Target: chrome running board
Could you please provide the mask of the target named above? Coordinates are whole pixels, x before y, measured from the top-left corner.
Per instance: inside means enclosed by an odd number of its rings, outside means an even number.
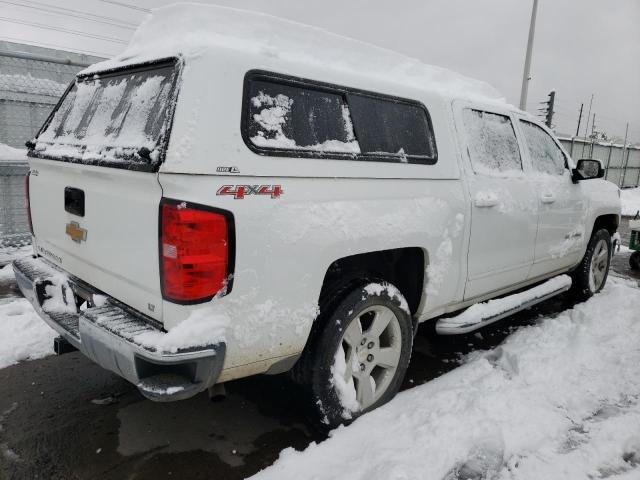
[[[454,335],[472,332],[553,297],[568,290],[571,286],[571,278],[567,275],[562,275],[527,290],[486,302],[475,304],[456,316],[439,319],[436,323],[436,332],[440,335]]]

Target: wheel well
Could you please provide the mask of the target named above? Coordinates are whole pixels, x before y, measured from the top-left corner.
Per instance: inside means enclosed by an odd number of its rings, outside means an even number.
[[[602,228],[606,229],[612,236],[617,230],[619,223],[619,216],[614,214],[608,214],[597,217],[594,223],[592,234]]]
[[[371,278],[387,281],[397,287],[405,297],[412,314],[416,312],[421,300],[425,271],[425,258],[423,250],[417,247],[406,247],[408,248],[393,249],[364,253],[342,258],[333,262],[329,267],[325,275],[320,295],[320,303],[321,307],[331,300],[332,296],[351,286]]]

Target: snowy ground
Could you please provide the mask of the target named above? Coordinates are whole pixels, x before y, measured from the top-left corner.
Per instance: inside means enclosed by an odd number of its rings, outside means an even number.
[[[30,255],[33,251],[32,247],[29,243],[28,245],[11,247],[0,247],[0,271],[6,265],[10,263],[15,259],[21,256]],[[0,279],[4,274],[5,278],[11,274],[9,268],[3,272],[5,273],[0,273]]]
[[[547,318],[533,326],[521,329],[495,350],[472,353],[464,365],[429,383],[401,393],[392,402],[354,422],[350,427],[336,429],[329,439],[302,452],[286,449],[273,466],[255,475],[255,479],[416,479],[508,479],[595,478],[640,479],[640,345],[640,293],[635,282],[612,277],[603,293],[553,318]]]
[[[640,291],[636,282],[612,276],[605,291],[589,301],[520,329],[496,349],[470,353],[461,366],[423,385],[404,391],[389,404],[359,419],[348,427],[335,430],[328,439],[319,444],[312,444],[301,452],[289,448],[282,451],[276,463],[256,475],[255,479],[411,479],[418,478],[450,480],[580,478],[640,479],[640,375],[636,366],[640,363]],[[36,315],[26,301],[15,297],[15,292],[3,295],[3,288],[13,283],[12,272],[9,266],[0,269],[0,368],[51,354],[54,334]]]
[[[53,354],[53,339],[58,335],[40,319],[26,299],[0,299],[0,330],[4,332],[0,336],[0,369],[24,360],[31,360]]]
[[[0,343],[0,369],[24,360],[31,360],[53,354],[53,340],[56,336],[55,332],[44,323],[35,312],[33,308],[26,299],[12,297],[6,298],[0,298]],[[13,280],[13,272],[10,264],[0,269],[0,286],[7,284]]]

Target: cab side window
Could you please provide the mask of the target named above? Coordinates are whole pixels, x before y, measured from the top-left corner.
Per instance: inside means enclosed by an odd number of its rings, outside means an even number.
[[[463,113],[463,120],[468,139],[467,144],[470,158],[475,173],[489,175],[500,176],[510,172],[522,172],[522,162],[517,140],[511,119],[507,116],[473,109],[465,109]]]
[[[534,169],[539,172],[551,175],[563,175],[565,170],[566,160],[565,155],[548,133],[538,126],[532,123],[521,120],[520,123],[524,133],[525,141],[531,160]]]

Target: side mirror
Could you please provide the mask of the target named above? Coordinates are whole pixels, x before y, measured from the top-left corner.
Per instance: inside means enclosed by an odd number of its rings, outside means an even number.
[[[576,167],[572,172],[572,178],[574,182],[577,182],[583,180],[598,178],[603,178],[605,174],[600,161],[595,159],[580,159],[577,163]]]

